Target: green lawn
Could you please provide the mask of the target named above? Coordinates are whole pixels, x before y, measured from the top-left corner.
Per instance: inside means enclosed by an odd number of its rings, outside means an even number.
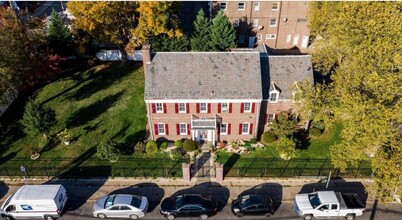
[[[20,125],[16,125],[4,135],[1,141],[1,152],[4,164],[4,158],[29,158],[28,146],[37,146],[42,148],[40,158],[90,158],[95,156],[97,146],[104,142],[107,138],[111,138],[120,144],[123,150],[132,149],[134,143],[145,136],[146,120],[146,111],[143,94],[144,88],[144,73],[140,64],[107,63],[69,74],[46,86],[35,93],[32,98],[38,103],[43,104],[56,112],[58,123],[50,130],[51,140],[46,143],[40,135],[32,138],[24,135],[21,130]],[[65,128],[71,130],[73,141],[72,145],[67,146],[62,145],[56,135]]]

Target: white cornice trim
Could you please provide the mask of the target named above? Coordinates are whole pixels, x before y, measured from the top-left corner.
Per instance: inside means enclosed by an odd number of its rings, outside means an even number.
[[[262,100],[260,99],[223,99],[217,100],[203,99],[193,100],[195,99],[188,100],[184,99],[176,100],[166,100],[163,99],[159,100],[145,100],[146,103],[242,103],[246,102],[257,103],[261,103]]]

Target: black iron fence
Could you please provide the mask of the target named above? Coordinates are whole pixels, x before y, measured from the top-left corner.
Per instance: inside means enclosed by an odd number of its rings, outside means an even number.
[[[15,177],[20,177],[26,175],[29,177],[39,176],[37,177],[57,177],[80,178],[103,177],[182,177],[182,163],[190,161],[184,159],[175,161],[168,158],[163,159],[159,158],[146,158],[142,159],[138,158],[134,159],[120,159],[116,162],[111,162],[94,158],[87,159],[84,161],[78,161],[75,159],[42,159],[40,158],[36,160],[22,159],[12,159],[0,165],[0,176]]]
[[[330,159],[312,159],[308,158],[304,159],[292,159],[287,161],[279,158],[238,158],[238,160],[234,162],[230,162],[230,157],[224,165],[224,176],[229,177],[291,177],[314,176],[318,177],[327,176],[332,172],[332,176],[339,177],[355,178],[362,177],[370,177],[372,173],[371,165],[370,161],[361,161],[356,164],[350,166],[344,171],[340,171],[339,169],[335,169],[331,163]]]

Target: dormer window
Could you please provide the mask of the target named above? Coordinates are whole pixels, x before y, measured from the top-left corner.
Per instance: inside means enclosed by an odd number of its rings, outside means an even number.
[[[279,96],[279,95],[281,91],[275,84],[276,83],[272,83],[271,86],[269,94],[269,102],[273,102],[274,103],[278,102]]]

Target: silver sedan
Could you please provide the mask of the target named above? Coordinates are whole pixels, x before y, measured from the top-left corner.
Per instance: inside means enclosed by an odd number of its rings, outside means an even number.
[[[136,219],[140,217],[144,217],[148,207],[148,199],[145,197],[133,195],[125,194],[117,194],[113,195],[110,195],[99,198],[93,205],[93,216],[95,217],[104,218],[108,217],[113,218],[125,218]]]

